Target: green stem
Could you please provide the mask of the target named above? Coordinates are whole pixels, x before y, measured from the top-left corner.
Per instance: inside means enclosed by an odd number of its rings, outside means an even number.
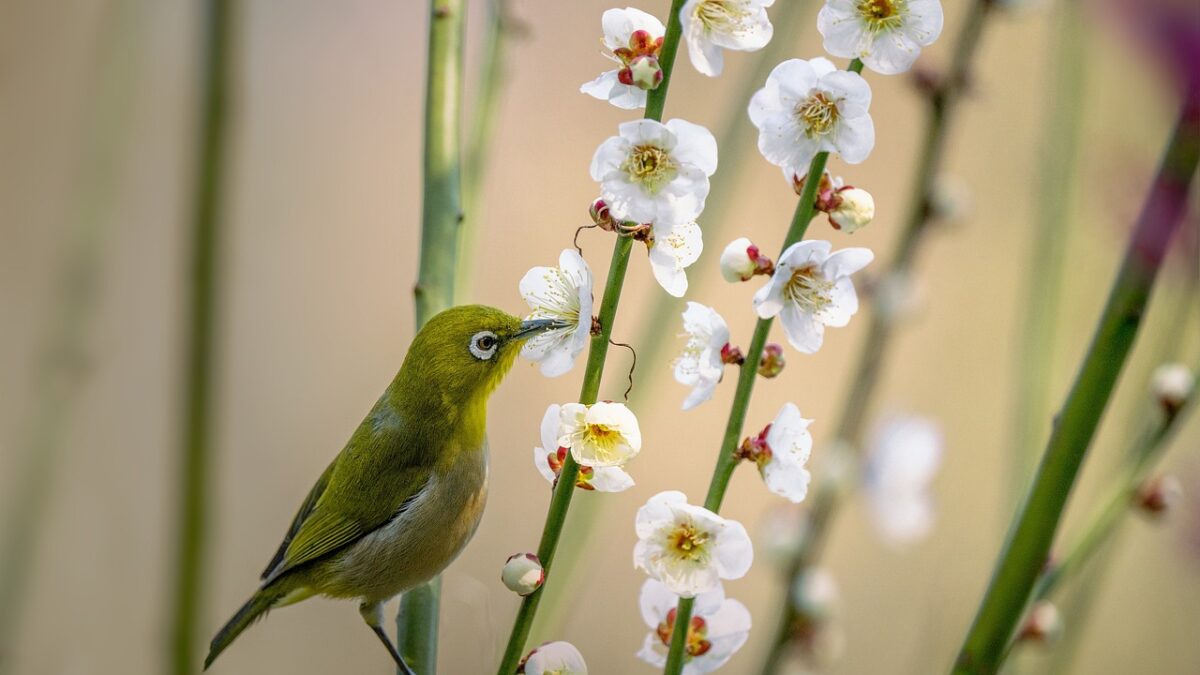
[[[709,257],[719,250],[714,245],[725,226],[737,221],[727,217],[727,212],[737,201],[743,175],[741,168],[748,158],[758,156],[751,124],[744,105],[761,86],[774,66],[795,51],[801,26],[808,28],[807,18],[812,5],[811,0],[790,0],[772,7],[775,34],[766,47],[749,55],[753,61],[751,73],[737,81],[738,93],[728,98],[729,104],[721,130],[716,136],[720,150],[720,180],[713,183],[700,219],[707,245],[691,269],[703,269]],[[573,509],[571,528],[564,535],[558,555],[556,575],[560,584],[570,585],[596,560],[584,556],[589,532],[607,505],[606,500],[585,500]],[[684,301],[664,293],[656,294],[643,312],[644,320],[635,323],[642,326],[636,341],[639,362],[654,364],[663,362],[663,351],[673,345],[660,337],[670,332],[667,325],[677,322]],[[533,636],[541,635],[562,623],[563,617],[570,607],[571,595],[559,594],[545,599],[532,629]],[[630,395],[629,404],[634,406],[650,397],[664,378],[642,378]],[[709,275],[691,275],[688,293],[694,297],[709,279]]]
[[[909,208],[892,260],[881,278],[899,278],[908,274],[914,262],[916,253],[933,215],[933,193],[943,158],[950,121],[960,99],[993,0],[977,0],[971,4],[957,37],[950,68],[941,85],[927,96],[928,107]],[[860,448],[879,378],[883,370],[894,325],[890,315],[877,310],[872,313],[866,337],[863,341],[834,432],[834,438],[858,452]],[[823,477],[810,496],[801,545],[788,564],[786,570],[788,589],[820,557],[844,488],[839,482]],[[768,675],[778,672],[792,634],[791,627],[798,617],[792,603],[781,601],[781,613],[763,670]]]
[[[463,163],[463,191],[464,217],[460,226],[456,270],[455,293],[459,302],[469,297],[475,264],[475,253],[482,216],[482,189],[493,138],[501,92],[506,79],[506,48],[510,32],[507,0],[489,0],[483,42],[482,65],[472,113],[465,159]]]
[[[1079,538],[1059,561],[1040,576],[1033,590],[1032,597],[1034,601],[1049,598],[1065,579],[1073,578],[1114,534],[1122,517],[1128,510],[1151,466],[1158,460],[1169,445],[1169,437],[1178,428],[1186,410],[1192,407],[1196,397],[1193,393],[1183,408],[1176,412],[1161,414],[1138,438],[1129,455],[1131,460],[1100,507],[1096,510]]]
[[[91,61],[94,65],[86,98],[93,113],[87,117],[79,164],[72,179],[70,214],[61,227],[65,234],[61,265],[56,271],[50,320],[42,328],[33,381],[28,385],[33,409],[12,448],[21,463],[10,492],[4,496],[0,551],[0,673],[13,669],[13,642],[25,605],[30,571],[37,568],[39,543],[46,528],[45,518],[56,488],[56,476],[80,394],[91,374],[88,340],[97,304],[105,238],[112,223],[113,199],[132,125],[130,110],[140,75],[141,62],[137,57],[144,35],[134,2],[115,2],[101,18],[98,48]]]
[[[210,434],[212,430],[214,339],[217,329],[217,295],[216,280],[220,239],[220,212],[223,193],[222,173],[226,160],[226,124],[230,95],[230,50],[234,21],[233,10],[228,0],[210,0],[205,5],[204,56],[194,209],[191,224],[192,240],[189,312],[187,323],[187,361],[183,396],[184,418],[180,472],[180,519],[177,544],[178,567],[174,595],[174,615],[170,635],[172,672],[182,675],[195,672],[199,659],[195,651],[207,528],[207,504],[210,487]]]
[[[1025,488],[1035,466],[1037,442],[1048,432],[1052,405],[1050,398],[1056,362],[1054,346],[1063,275],[1063,264],[1071,219],[1070,197],[1082,124],[1085,57],[1081,11],[1078,0],[1067,0],[1057,5],[1057,28],[1049,61],[1055,75],[1049,79],[1045,97],[1047,115],[1036,187],[1038,212],[1030,232],[1028,269],[1039,272],[1028,276],[1025,301],[1021,304],[1016,324],[1019,328],[1014,409],[1011,492],[1015,501]]]
[[[1016,521],[1015,527],[998,560],[992,580],[954,666],[954,674],[997,672],[1006,648],[1046,559],[1061,515],[1089,445],[1137,333],[1167,247],[1186,210],[1189,187],[1200,159],[1200,106],[1190,101],[1185,105],[1131,238],[1108,300],[1076,380],[1059,415],[1032,486]]]
[[[425,106],[425,134],[423,171],[422,229],[418,280],[414,290],[417,329],[437,313],[453,305],[455,296],[455,271],[462,213],[461,202],[461,86],[463,67],[463,36],[465,21],[464,0],[431,0]],[[437,577],[426,584],[408,591],[402,596],[397,617],[397,647],[416,675],[432,675],[436,672],[441,578]]]
[[[497,675],[511,675],[518,668],[541,599],[551,578],[551,567],[575,489],[579,466],[568,453],[554,488],[537,555],[546,573],[547,583],[531,594],[522,599]],[[598,395],[617,307],[620,298],[633,240],[627,237],[617,236],[598,316],[599,333],[592,336],[579,402],[588,405],[596,402]],[[661,122],[681,34],[679,12],[686,0],[672,0],[671,7],[659,60],[663,78],[658,88],[648,93],[645,118]]]
[[[719,511],[731,477],[740,460],[736,453],[757,375],[757,368],[773,323],[773,317],[758,320],[740,372],[726,427],[704,504],[705,508],[715,513]],[[829,153],[821,151],[811,160],[804,187],[797,202],[791,222],[780,252],[802,239],[815,212],[816,190],[824,173]],[[685,662],[685,651],[693,604],[693,598],[681,598],[676,610],[676,616],[664,672],[670,675],[680,675]],[[862,64],[856,59],[849,68],[855,72],[861,72]]]

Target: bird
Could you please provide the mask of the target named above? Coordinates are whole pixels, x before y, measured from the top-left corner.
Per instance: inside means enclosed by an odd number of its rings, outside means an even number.
[[[404,674],[412,672],[383,629],[382,605],[388,600],[437,576],[457,557],[474,534],[483,512],[487,492],[488,458],[486,411],[488,400],[512,366],[525,340],[563,325],[551,319],[522,320],[499,309],[479,304],[448,308],[429,319],[414,338],[396,376],[318,480],[301,505],[253,595],[213,637],[204,665],[205,671],[242,632],[268,612],[316,596],[358,600],[360,614]]]

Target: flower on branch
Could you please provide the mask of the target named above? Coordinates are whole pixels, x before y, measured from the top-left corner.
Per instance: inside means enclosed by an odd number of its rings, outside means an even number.
[[[647,98],[646,90],[655,88],[662,78],[662,73],[657,61],[662,44],[665,28],[659,19],[639,9],[628,7],[624,9],[609,9],[602,14],[603,41],[606,51],[605,56],[619,64],[619,68],[602,73],[596,79],[582,85],[580,91],[601,100],[607,100],[614,106],[624,109],[635,109],[645,107]],[[646,82],[647,72],[652,81]]]
[[[544,644],[531,651],[517,672],[526,675],[587,675],[588,671],[586,663],[578,649],[568,642],[562,641],[557,641]]]
[[[723,70],[723,49],[742,51],[755,51],[765,46],[772,39],[773,27],[769,20],[766,9],[774,4],[774,0],[687,0],[680,13],[682,31],[688,47],[690,60],[698,72],[710,77],[718,76]]]
[[[713,308],[694,302],[687,302],[687,308],[682,314],[684,330],[688,340],[681,355],[674,361],[674,374],[676,382],[693,388],[683,403],[683,410],[689,410],[712,398],[716,385],[721,381],[725,365],[735,349],[729,346],[730,333],[725,320]]]
[[[665,491],[654,496],[637,512],[636,531],[639,540],[634,548],[633,557],[635,567],[646,571],[649,576],[662,582],[673,592],[684,597],[691,597],[713,590],[722,579],[735,579],[743,577],[752,565],[753,553],[751,541],[744,527],[736,521],[726,519],[702,507],[688,504],[685,494],[677,491]]]
[[[541,447],[534,447],[534,464],[537,469],[552,485],[556,483],[569,449],[559,444],[561,425],[561,406],[552,403],[547,409],[540,426]],[[581,466],[575,483],[578,488],[603,492],[621,492],[633,486],[634,482],[631,476],[618,466],[599,467]]]
[[[806,497],[811,475],[806,466],[812,450],[813,440],[808,428],[812,420],[803,418],[797,406],[789,402],[782,407],[771,424],[767,425],[756,437],[746,438],[738,451],[738,456],[755,462],[766,486],[770,491],[795,503],[800,503]]]
[[[717,147],[715,139],[706,128],[675,118],[665,124],[652,120],[645,119],[621,123],[618,136],[610,137],[599,146],[592,160],[590,170],[592,178],[601,183],[601,198],[607,203],[613,220],[651,223],[660,228],[695,220],[702,210],[709,191],[709,178],[717,169]]]
[[[556,377],[570,370],[578,356],[588,344],[592,323],[592,275],[589,267],[576,250],[567,248],[560,255],[558,267],[535,267],[529,270],[519,283],[521,296],[533,311],[526,319],[552,319],[563,323],[563,328],[555,328],[534,336],[524,344],[520,352],[522,357],[538,363],[542,374],[548,377]]]
[[[654,227],[651,236],[646,239],[649,260],[655,279],[666,292],[675,297],[682,297],[689,287],[685,269],[697,261],[703,249],[702,232],[696,221],[686,221],[667,227]]]
[[[796,59],[781,62],[769,75],[765,86],[753,96],[749,105],[749,116],[759,131],[758,148],[769,162],[781,167],[788,182],[807,173],[810,162],[818,152],[835,152],[847,163],[856,164],[865,160],[873,148],[875,140],[873,122],[868,110],[871,99],[871,90],[865,79],[853,72],[839,70],[827,59],[815,58],[807,61]]]
[[[858,310],[858,299],[850,275],[862,269],[873,260],[873,253],[867,248],[848,248],[832,253],[829,241],[807,240],[792,245],[781,255],[771,280],[754,295],[754,305],[760,318],[771,318],[779,314],[790,345],[803,353],[815,353],[822,346],[825,326],[843,327]]]
[[[932,44],[939,36],[943,27],[943,10],[939,0],[828,0],[818,15],[817,26],[824,39],[824,49],[834,56],[861,59],[865,66],[878,73],[888,75],[897,74],[908,70],[920,54],[922,47]]]
[[[715,671],[725,664],[746,642],[751,628],[751,616],[747,608],[737,600],[726,598],[722,585],[718,583],[713,590],[697,595],[687,633],[685,652],[687,656],[681,675],[699,675]],[[665,666],[676,615],[677,595],[663,583],[654,579],[647,579],[640,590],[639,605],[642,617],[650,629],[637,656],[657,669]]]
[[[928,419],[914,416],[898,416],[883,421],[875,431],[868,455],[864,480],[867,501],[876,527],[886,540],[895,544],[902,544],[922,538],[931,530],[934,520],[934,504],[928,490],[941,462],[943,440],[938,426]]]
[[[631,410],[623,404],[611,402],[598,402],[591,405],[569,403],[561,406],[557,446],[567,448],[577,463],[584,467],[601,468],[622,466],[640,452],[642,441],[637,418]]]

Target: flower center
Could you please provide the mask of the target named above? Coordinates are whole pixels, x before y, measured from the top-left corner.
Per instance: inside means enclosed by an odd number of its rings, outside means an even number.
[[[750,14],[741,0],[704,0],[697,5],[694,11],[694,16],[702,25],[706,32],[733,33],[741,29],[744,21]]]
[[[784,298],[798,305],[804,311],[811,314],[819,312],[829,306],[832,302],[831,292],[835,282],[826,279],[815,264],[808,264],[793,271],[783,291]]]
[[[668,152],[657,146],[649,144],[633,146],[621,168],[627,173],[632,182],[641,184],[645,190],[653,194],[674,178],[677,172],[676,166]]]
[[[685,644],[687,657],[696,657],[701,656],[708,652],[712,646],[711,642],[706,639],[707,629],[705,620],[699,616],[694,616],[689,623]],[[669,647],[672,634],[678,611],[673,607],[662,622],[656,627],[656,632],[663,645]]]
[[[905,0],[861,0],[857,6],[857,10],[867,25],[868,30],[875,32],[895,29],[901,25],[905,8]]]
[[[594,447],[597,458],[607,461],[615,457],[615,449],[623,440],[623,436],[619,430],[604,424],[593,423],[585,425],[582,431],[582,438],[583,442]]]
[[[795,109],[795,115],[809,138],[829,133],[837,123],[840,113],[835,100],[831,100],[825,92],[817,92],[812,94],[804,101],[798,104]]]
[[[678,523],[667,535],[667,548],[678,559],[682,561],[702,561],[707,559],[708,555],[706,545],[709,539],[709,533],[699,529],[692,523]]]

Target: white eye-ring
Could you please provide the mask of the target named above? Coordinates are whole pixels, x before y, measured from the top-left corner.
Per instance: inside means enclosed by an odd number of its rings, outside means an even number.
[[[482,331],[472,336],[469,344],[469,348],[472,354],[477,358],[481,360],[488,360],[495,355],[499,342],[496,334],[490,331]]]

